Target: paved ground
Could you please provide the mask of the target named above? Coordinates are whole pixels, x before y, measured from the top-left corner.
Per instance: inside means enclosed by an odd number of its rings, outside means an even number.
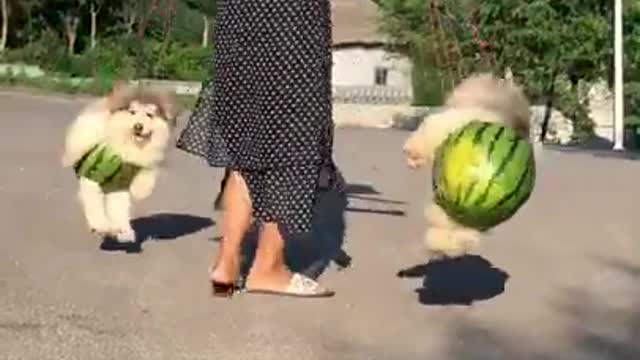
[[[427,173],[413,173],[404,168],[399,148],[406,133],[388,130],[343,129],[337,132],[336,157],[350,183],[351,194],[343,217],[343,205],[325,198],[317,226],[323,230],[324,240],[315,242],[325,254],[338,254],[341,263],[351,257],[352,267],[342,271],[332,264],[320,279],[339,293],[334,299],[309,301],[242,295],[230,301],[209,298],[205,272],[209,256],[214,251],[217,226],[210,224],[211,202],[221,173],[182,153],[173,152],[154,197],[138,206],[136,227],[142,232],[157,239],[144,242],[141,254],[100,250],[98,242],[87,234],[74,196],[75,186],[72,174],[58,166],[64,128],[82,101],[0,93],[2,136],[0,143],[0,226],[4,230],[0,255],[0,359],[296,359],[438,359],[640,359],[640,252],[638,214],[640,162],[609,157],[604,153],[546,151],[534,197],[514,220],[491,233],[476,254],[455,264],[425,265],[421,244],[421,208],[426,189]],[[292,261],[312,272],[322,266],[322,259],[309,259],[309,246],[292,249]],[[415,278],[397,278],[396,272],[408,268]],[[343,253],[337,252],[343,238]]]

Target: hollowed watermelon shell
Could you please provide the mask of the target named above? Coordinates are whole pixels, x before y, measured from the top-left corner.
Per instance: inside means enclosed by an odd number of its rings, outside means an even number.
[[[507,220],[514,215],[529,198],[533,190],[536,176],[533,148],[529,141],[519,136],[513,129],[499,124],[477,121],[473,121],[451,134],[437,149],[433,169],[433,189],[436,203],[442,207],[446,213],[460,224],[480,230],[487,230]]]

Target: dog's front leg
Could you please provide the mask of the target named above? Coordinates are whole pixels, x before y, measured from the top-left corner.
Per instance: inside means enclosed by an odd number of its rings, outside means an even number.
[[[427,161],[426,157],[427,157],[425,144],[426,140],[425,132],[427,127],[425,119],[416,130],[413,131],[407,139],[403,147],[403,151],[407,159],[407,163],[410,168],[415,169],[423,166]]]
[[[120,191],[116,192],[113,192],[106,194],[106,205],[107,213],[111,226],[112,235],[119,240],[132,242],[136,240],[135,233],[131,226],[130,212],[131,204],[130,195],[128,191]]]
[[[66,135],[62,160],[63,167],[70,167],[95,145],[101,142],[104,136],[104,120],[108,117],[109,112],[98,107],[99,104],[95,104],[77,117],[68,129]]]
[[[142,169],[133,179],[130,188],[130,192],[134,199],[139,200],[145,199],[151,195],[155,186],[157,175],[157,170],[153,169]]]
[[[105,196],[99,184],[86,178],[80,178],[79,183],[79,197],[84,213],[86,220],[91,231],[100,235],[106,235],[111,231],[109,221],[106,214],[105,203]]]

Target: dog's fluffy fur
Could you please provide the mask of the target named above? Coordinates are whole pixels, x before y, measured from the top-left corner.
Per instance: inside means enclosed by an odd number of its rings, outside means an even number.
[[[446,139],[449,134],[473,120],[478,120],[503,124],[512,128],[525,139],[530,139],[530,122],[529,103],[521,88],[496,78],[490,74],[477,74],[468,78],[458,85],[448,97],[443,110],[426,117],[419,127],[410,136],[405,143],[404,150],[408,164],[412,169],[432,165],[437,147]],[[480,232],[457,223],[446,214],[443,209],[430,199],[424,208],[427,222],[426,243],[432,257],[436,258],[445,257],[455,258],[467,254],[480,240]]]
[[[120,240],[135,241],[135,234],[130,224],[131,197],[137,200],[147,198],[154,189],[159,165],[163,160],[175,125],[176,111],[174,97],[168,93],[156,93],[138,88],[129,87],[118,82],[110,94],[89,104],[76,118],[67,130],[62,162],[64,167],[72,167],[95,145],[104,143],[121,157],[123,161],[142,167],[130,183],[129,191],[104,193],[99,184],[87,178],[79,178],[79,198],[90,230],[102,236],[112,236]]]

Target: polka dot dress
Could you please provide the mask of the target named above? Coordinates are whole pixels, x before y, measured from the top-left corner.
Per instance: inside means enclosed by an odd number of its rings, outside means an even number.
[[[218,6],[215,34],[215,54],[211,81],[204,82],[196,107],[178,141],[178,148],[206,159],[211,166],[239,170],[247,183],[253,203],[255,219],[260,222],[276,222],[290,234],[310,231],[312,213],[316,192],[327,185],[324,179],[329,178],[329,186],[333,188],[342,184],[342,178],[332,160],[333,123],[331,117],[331,29],[329,0],[220,0]]]

